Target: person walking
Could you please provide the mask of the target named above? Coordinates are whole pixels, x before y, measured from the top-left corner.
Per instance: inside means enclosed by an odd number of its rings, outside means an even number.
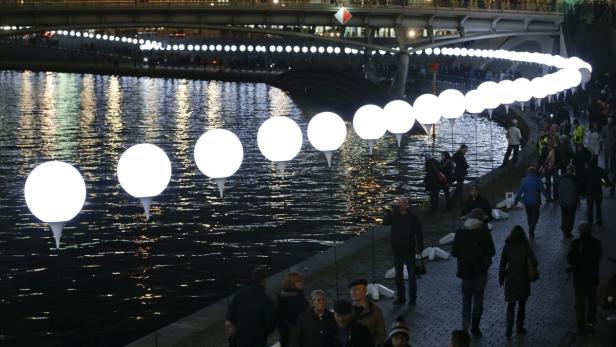
[[[584,144],[585,127],[580,123],[578,119],[575,119],[573,123],[573,141],[576,145],[579,144]]]
[[[251,277],[251,284],[247,287],[237,292],[232,299],[227,312],[225,326],[230,336],[230,340],[233,340],[237,347],[267,347],[267,337],[272,333],[275,328],[275,314],[273,301],[265,292],[265,281],[267,277],[267,270],[263,267],[258,267],[253,270]]]
[[[441,160],[439,163],[439,168],[440,172],[444,175],[446,179],[446,183],[442,187],[446,203],[445,212],[451,209],[451,205],[450,192],[449,185],[454,181],[453,174],[453,169],[454,165],[450,155],[448,151],[441,151]]]
[[[584,180],[586,184],[586,189],[585,189],[587,204],[587,220],[592,226],[593,221],[598,225],[602,225],[603,222],[602,217],[603,184],[609,185],[609,179],[603,169],[598,166],[598,158],[594,155],[590,160],[584,175]],[[596,222],[594,218],[594,210],[596,210]]]
[[[336,322],[332,313],[327,308],[327,300],[325,292],[321,290],[313,290],[311,294],[310,308],[299,315],[297,322],[297,332],[291,345],[294,347],[324,347],[328,337],[335,328]]]
[[[346,300],[337,300],[334,305],[334,315],[336,323],[333,330],[329,335],[326,342],[322,347],[374,347],[375,345],[374,341],[370,332],[366,327],[356,322],[352,317],[353,308],[350,302]]]
[[[288,272],[283,281],[283,288],[278,295],[276,303],[276,320],[280,338],[280,343],[281,347],[286,347],[290,346],[290,341],[294,339],[297,334],[297,320],[300,314],[307,309],[308,303],[304,295],[304,278],[297,272]]]
[[[513,206],[517,206],[518,202],[521,200],[525,206],[526,215],[529,227],[529,234],[531,239],[534,239],[535,233],[535,229],[539,219],[541,200],[541,194],[548,198],[546,191],[536,171],[535,167],[532,166],[527,169],[527,175],[523,179],[519,187],[514,200]]]
[[[575,307],[577,327],[577,333],[582,335],[593,331],[596,318],[597,306],[597,293],[599,281],[599,264],[602,254],[602,249],[600,241],[591,236],[591,224],[583,220],[579,226],[580,237],[571,242],[570,248],[567,259],[571,266],[570,270],[573,274],[573,283],[575,294]]]
[[[367,299],[367,280],[363,279],[358,279],[351,282],[348,287],[350,290],[350,295],[353,302],[353,312],[352,317],[357,323],[366,327],[369,332],[375,347],[381,346],[385,340],[385,326],[383,313],[379,306],[374,304]]]
[[[514,321],[516,302],[518,307],[516,321],[516,333],[520,335],[527,334],[524,325],[526,301],[530,294],[530,290],[529,267],[536,269],[538,265],[533,251],[521,226],[515,225],[506,241],[502,251],[499,270],[499,284],[505,287],[505,299],[508,304],[507,308],[506,325],[506,334],[507,338],[511,338]]]
[[[463,192],[464,182],[468,173],[469,166],[466,160],[465,155],[468,151],[468,147],[463,143],[455,154],[451,157],[454,163],[454,178],[456,182],[453,196],[452,201],[453,204],[462,204],[463,200],[462,199]]]
[[[508,162],[511,154],[513,152],[512,164],[516,164],[518,157],[518,153],[522,138],[521,132],[517,125],[517,119],[513,119],[511,126],[507,130],[506,137],[508,142],[508,146],[501,166],[505,166]]]
[[[447,179],[443,173],[439,170],[438,163],[435,158],[427,158],[425,164],[425,175],[423,180],[426,191],[428,191],[429,195],[430,213],[433,214],[438,212],[439,200],[439,192],[447,186]]]
[[[390,331],[388,340],[384,343],[383,347],[411,347],[409,343],[410,337],[410,331],[405,322],[403,316],[398,316],[393,323]]]
[[[575,168],[571,163],[567,168],[566,173],[560,181],[558,189],[559,190],[558,199],[559,204],[561,207],[561,229],[565,238],[573,238],[572,232],[574,225],[576,212],[579,201],[579,196],[576,184],[575,172]]]
[[[601,151],[601,139],[598,128],[598,124],[597,123],[593,123],[591,129],[591,130],[588,136],[588,140],[587,147],[591,154],[592,155],[599,156],[599,155]]]
[[[602,145],[604,156],[604,169],[608,170],[612,169],[611,164],[612,163],[616,162],[616,125],[615,125],[612,117],[608,117],[607,122],[601,129],[600,134],[602,141]]]
[[[484,290],[487,282],[487,272],[492,262],[491,258],[495,253],[494,244],[490,233],[485,223],[483,222],[484,214],[481,209],[477,208],[471,212],[470,217],[465,221],[463,226],[456,233],[452,249],[452,255],[457,258],[457,277],[462,278],[462,292],[463,296],[462,301],[462,324],[463,330],[468,330],[470,325],[472,335],[479,337],[483,336],[479,327],[483,309]]]
[[[409,305],[415,306],[417,293],[417,283],[415,273],[415,253],[423,251],[423,240],[422,225],[418,216],[411,211],[407,199],[399,196],[393,209],[383,218],[383,225],[391,226],[391,246],[394,259],[395,277],[395,281],[397,289],[397,297],[393,304],[403,304],[405,301],[405,290],[403,274],[404,266],[406,265],[408,274],[409,286]]]

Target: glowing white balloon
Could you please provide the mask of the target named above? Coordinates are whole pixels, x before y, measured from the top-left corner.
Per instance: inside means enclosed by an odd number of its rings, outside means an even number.
[[[405,101],[401,100],[393,100],[384,107],[384,116],[387,130],[396,136],[398,145],[400,147],[402,135],[411,130],[415,122],[415,113],[413,107]]]
[[[466,111],[472,114],[478,114],[485,111],[484,100],[481,94],[476,90],[471,90],[465,94],[465,105]]]
[[[519,103],[523,112],[525,103],[529,101],[532,97],[532,87],[531,83],[528,79],[524,78],[519,78],[514,81],[514,90],[516,101],[520,102]]]
[[[386,131],[386,125],[384,120],[383,109],[375,105],[369,104],[361,107],[355,112],[353,120],[353,127],[358,136],[368,142],[370,155],[372,152],[374,143],[384,135]]]
[[[150,217],[149,211],[153,197],[162,193],[169,183],[171,176],[171,164],[165,152],[157,146],[150,144],[145,143],[135,145],[131,147],[123,153],[118,163],[117,170],[118,179],[123,189],[129,194],[134,197],[139,198],[144,208],[146,220]]]
[[[86,188],[85,183],[80,173],[72,165],[59,161],[50,161],[39,165],[30,173],[25,183],[24,192],[26,203],[30,211],[40,220],[49,224],[52,230],[57,249],[59,247],[60,240],[64,224],[74,218],[81,210],[84,204],[86,196]]]
[[[224,189],[224,184],[228,177],[232,176],[241,166],[243,159],[243,147],[238,137],[230,131],[223,129],[212,129],[203,134],[198,140],[195,146],[194,153],[195,162],[201,172],[215,181],[219,189],[220,197],[223,197]]]
[[[434,124],[438,123],[442,115],[442,113],[438,98],[438,97],[432,94],[423,94],[418,97],[414,102],[413,107],[415,111],[416,119],[425,129],[427,134],[429,135],[431,131]]]
[[[280,116],[275,116],[266,120],[260,127],[258,131],[257,138],[258,147],[263,155],[271,161],[276,163],[284,179],[284,171],[287,161],[291,160],[298,154],[301,149],[303,139],[301,130],[297,123],[288,117]]]
[[[438,99],[442,112],[442,116],[448,119],[453,126],[454,121],[463,115],[465,110],[465,96],[459,91],[455,89],[447,89],[439,94]]]
[[[310,121],[307,128],[307,134],[309,141],[313,147],[320,151],[324,152],[329,167],[331,167],[331,161],[333,152],[341,147],[345,140],[346,136],[346,125],[340,116],[332,112],[321,112],[314,116]]]
[[[516,87],[513,81],[505,79],[501,81],[497,84],[498,86],[498,94],[500,98],[500,103],[504,105],[508,115],[509,106],[515,102],[517,97],[515,89]]]
[[[548,92],[548,88],[545,83],[545,80],[541,77],[536,77],[531,80],[531,91],[532,95],[536,100],[536,101],[539,107],[541,103],[541,99],[545,98],[547,96]]]
[[[488,111],[490,118],[493,110],[497,108],[500,104],[500,91],[496,82],[491,81],[487,81],[480,84],[477,89],[484,99],[484,107]]]

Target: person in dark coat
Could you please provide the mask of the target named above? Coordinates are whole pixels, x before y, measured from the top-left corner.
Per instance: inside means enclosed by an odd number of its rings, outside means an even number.
[[[484,221],[488,221],[492,220],[492,208],[490,204],[486,198],[481,195],[478,186],[474,185],[470,191],[469,196],[464,205],[459,216],[464,217],[476,208],[480,208],[484,213]]]
[[[439,171],[438,162],[433,158],[427,158],[425,164],[425,175],[423,180],[425,188],[429,194],[430,209],[430,213],[435,213],[438,211],[439,201],[439,191],[445,187],[447,183],[445,178],[444,183],[440,178],[445,176]]]
[[[535,168],[535,167],[530,166],[527,171],[527,175],[523,179],[517,192],[514,201],[513,206],[517,206],[518,202],[521,200],[525,206],[526,213],[529,227],[529,232],[531,239],[534,239],[534,232],[539,219],[539,215],[541,202],[541,195],[543,194],[547,200],[548,196]]]
[[[350,292],[350,296],[352,300],[353,310],[352,317],[353,321],[367,328],[374,343],[373,347],[379,347],[384,343],[386,336],[386,332],[383,312],[378,305],[375,304],[368,300],[367,291],[368,280],[361,278],[352,281],[348,286]]]
[[[353,308],[351,303],[346,300],[338,300],[334,305],[334,315],[336,323],[335,327],[329,335],[326,343],[323,347],[374,347],[375,345],[369,330],[364,326],[354,321],[351,317]]]
[[[288,272],[283,281],[283,288],[278,295],[276,305],[276,320],[280,338],[281,347],[288,347],[297,333],[297,320],[299,315],[307,309],[308,303],[304,295],[304,278],[297,272]]]
[[[449,186],[454,181],[453,172],[453,162],[450,155],[448,151],[441,151],[441,160],[439,163],[439,169],[443,175],[445,175],[447,180],[446,184],[442,185],[442,189],[445,197],[446,206],[444,211],[448,211],[451,207],[450,193]]]
[[[578,189],[578,192],[585,194],[585,188],[584,179],[582,173],[585,173],[588,163],[590,159],[591,155],[590,151],[583,146],[583,144],[576,144],[576,149],[573,158],[573,163],[575,167],[577,175],[576,177],[576,181]]]
[[[594,218],[594,210],[596,209],[596,225],[602,225],[602,203],[603,195],[602,190],[603,182],[609,183],[609,179],[603,169],[598,166],[598,158],[594,155],[590,160],[584,175],[584,179],[586,186],[585,188],[587,204],[587,221],[591,224],[593,224]]]
[[[561,207],[561,229],[565,238],[571,238],[574,224],[577,207],[579,203],[579,195],[577,189],[575,178],[575,168],[572,164],[567,167],[566,173],[559,182],[558,202]]]
[[[462,279],[463,308],[462,313],[462,325],[464,330],[468,330],[469,326],[471,327],[471,333],[476,336],[482,336],[479,326],[483,310],[483,304],[484,292],[487,281],[487,272],[492,262],[491,259],[495,252],[494,244],[489,230],[483,221],[484,215],[482,209],[476,208],[471,212],[470,216],[456,233],[452,249],[452,255],[457,258],[457,277]]]
[[[258,267],[252,271],[251,280],[251,284],[247,287],[237,292],[232,299],[227,312],[225,325],[232,339],[237,347],[267,347],[267,338],[273,331],[275,327],[275,314],[273,301],[265,292],[265,281],[267,277],[267,270],[262,267]]]
[[[536,258],[532,249],[521,226],[517,225],[512,230],[510,235],[507,239],[502,251],[499,270],[499,284],[505,287],[505,298],[508,304],[507,310],[506,331],[506,335],[509,339],[512,334],[516,302],[518,305],[518,309],[516,323],[516,330],[517,334],[525,334],[526,330],[524,326],[526,300],[530,294],[530,281],[528,277],[528,265],[537,268],[537,263]]]
[[[571,266],[570,270],[573,272],[573,283],[575,294],[575,308],[578,333],[582,335],[593,330],[597,311],[597,292],[599,281],[599,265],[602,254],[602,249],[600,241],[591,236],[591,224],[585,221],[580,223],[579,227],[580,237],[572,241],[570,247],[567,259]]]
[[[311,294],[311,307],[299,316],[297,324],[297,334],[291,346],[298,347],[322,347],[326,344],[326,340],[335,328],[336,323],[333,314],[327,308],[327,301],[325,292],[321,290],[314,290]]]
[[[399,197],[396,205],[393,210],[387,213],[383,221],[383,225],[391,226],[391,245],[394,258],[394,265],[396,274],[395,279],[397,290],[397,298],[394,304],[401,304],[405,302],[405,291],[403,274],[404,266],[406,265],[408,274],[409,284],[409,301],[412,306],[416,304],[417,284],[415,273],[415,253],[423,251],[423,242],[422,225],[418,216],[412,212],[408,204],[408,200],[403,197]]]
[[[464,181],[468,173],[469,166],[466,160],[465,155],[468,151],[468,147],[464,144],[462,144],[459,149],[452,157],[455,166],[454,169],[454,178],[456,181],[455,188],[452,200],[452,204],[462,204],[462,197],[463,193]]]

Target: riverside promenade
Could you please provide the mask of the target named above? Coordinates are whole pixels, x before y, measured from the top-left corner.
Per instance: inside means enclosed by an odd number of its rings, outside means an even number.
[[[609,328],[602,325],[604,313],[599,310],[598,333],[585,338],[578,337],[570,333],[575,323],[573,291],[572,284],[565,271],[568,266],[566,259],[570,241],[563,238],[560,229],[560,207],[553,203],[543,203],[533,246],[539,263],[540,280],[532,285],[532,293],[527,303],[526,336],[515,336],[508,342],[505,337],[505,318],[506,306],[503,289],[498,285],[498,265],[505,240],[513,226],[519,224],[527,229],[526,218],[523,209],[508,210],[509,219],[493,222],[492,234],[497,252],[488,276],[488,284],[485,292],[484,311],[481,327],[484,337],[473,340],[473,346],[614,346],[614,327]],[[376,301],[384,311],[387,329],[398,315],[404,315],[411,332],[411,346],[447,346],[450,332],[461,327],[461,282],[456,276],[456,258],[427,262],[428,274],[418,280],[417,307],[394,306],[391,299]],[[306,294],[315,289],[324,289],[327,293],[330,306],[337,298],[349,298],[346,286],[351,280],[362,277],[372,281],[372,261],[374,253],[375,281],[395,289],[394,279],[385,279],[385,272],[393,266],[387,228],[375,227],[374,234],[370,231],[293,266],[289,270],[302,272],[306,278]],[[176,346],[181,347],[204,346],[227,346],[223,324],[228,298],[139,340],[128,346]],[[504,198],[504,192],[515,191],[527,165],[534,160],[537,117],[525,115],[523,119],[528,126],[524,130],[530,139],[524,148],[522,162],[520,166],[500,168],[472,183],[480,186],[484,195],[494,204]],[[616,257],[616,215],[616,199],[604,198],[604,226],[593,226],[593,234],[603,242],[603,255],[601,266],[603,284],[616,269],[616,265],[607,261],[608,257]],[[425,246],[438,246],[438,239],[461,226],[458,208],[445,214],[429,215],[419,211],[425,231]],[[285,270],[267,279],[267,291],[273,298],[279,289]],[[578,210],[576,224],[585,218],[586,205],[583,201]],[[277,332],[271,335],[271,344],[277,341]],[[451,245],[439,246],[449,252]],[[377,241],[372,248],[372,237]]]

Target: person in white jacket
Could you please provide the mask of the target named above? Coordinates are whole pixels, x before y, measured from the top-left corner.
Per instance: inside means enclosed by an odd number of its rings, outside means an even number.
[[[515,164],[517,161],[519,148],[522,137],[520,130],[517,126],[517,119],[513,119],[512,124],[507,130],[506,136],[508,141],[508,145],[503,161],[502,166],[505,166],[508,162],[510,156],[513,150],[513,155],[512,162]]]
[[[588,141],[587,146],[588,149],[593,155],[598,156],[601,150],[601,137],[599,132],[597,123],[593,123],[591,131],[588,137]]]

